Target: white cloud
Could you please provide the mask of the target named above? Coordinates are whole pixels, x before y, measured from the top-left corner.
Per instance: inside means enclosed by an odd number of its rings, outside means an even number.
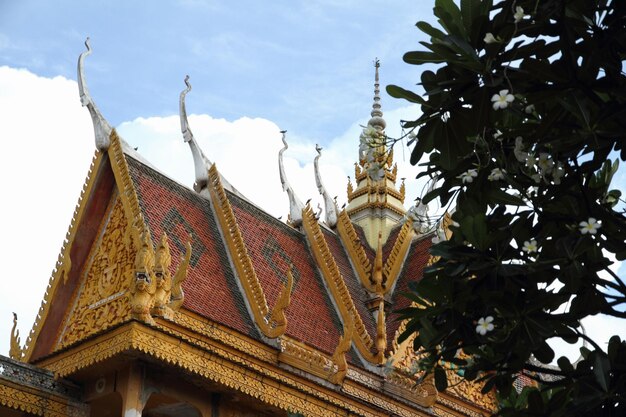
[[[13,311],[17,313],[23,342],[30,330],[59,252],[94,152],[93,129],[87,112],[80,106],[76,82],[60,77],[51,79],[39,77],[25,70],[18,70],[0,66],[0,136],[2,143],[0,154],[0,174],[3,192],[0,221],[3,272],[0,281],[0,353],[7,353]]]
[[[3,116],[0,132],[3,142],[3,150],[0,154],[0,173],[5,184],[5,199],[0,220],[4,236],[0,248],[4,261],[4,278],[0,280],[0,353],[7,353],[13,311],[18,312],[22,342],[26,338],[34,319],[59,252],[94,152],[93,130],[88,112],[80,106],[76,82],[60,77],[52,79],[38,76],[26,71],[0,66],[0,112]],[[189,115],[190,126],[205,153],[218,167],[223,175],[250,200],[276,217],[288,214],[288,200],[280,185],[277,160],[282,144],[278,126],[269,120],[243,117],[234,121],[213,118],[207,115]],[[193,164],[188,145],[183,142],[178,115],[173,116],[141,118],[121,124],[118,128],[120,135],[161,171],[188,187],[193,183]],[[353,175],[353,163],[356,159],[360,124],[366,124],[367,118],[355,123],[345,133],[324,147],[320,163],[323,182],[333,197],[337,195],[340,206],[346,199],[347,175]],[[313,208],[323,203],[315,185],[313,163],[316,154],[314,141],[298,136],[297,132],[288,132],[289,149],[285,152],[285,163],[288,179],[303,202],[312,197]],[[387,121],[396,120],[405,112],[414,113],[416,109],[400,109],[386,115]],[[407,177],[415,177],[416,169],[409,166]],[[397,153],[396,160],[401,160],[401,153]]]
[[[4,233],[0,245],[0,251],[3,255],[3,276],[0,280],[0,353],[7,354],[13,310],[18,313],[22,342],[28,335],[56,260],[94,151],[93,130],[87,110],[80,107],[76,82],[61,77],[51,78],[39,77],[25,70],[0,67],[0,113],[3,117],[0,129],[3,147],[0,157],[0,173],[5,191],[0,219],[0,226]],[[288,200],[280,185],[277,161],[277,156],[282,144],[278,126],[270,120],[243,117],[234,121],[213,118],[207,115],[189,115],[190,126],[208,158],[215,162],[223,175],[249,199],[273,215],[287,217]],[[188,145],[183,142],[178,115],[164,117],[140,118],[121,124],[118,128],[120,135],[161,171],[188,187],[193,183],[193,164]],[[347,128],[346,132],[325,145],[320,163],[323,180],[332,196],[337,195],[340,207],[346,200],[347,175],[353,176],[360,130],[367,121],[365,117]],[[285,154],[285,165],[289,181],[303,202],[312,197],[313,208],[322,202],[315,185],[313,166],[316,142],[288,131],[289,148]],[[587,320],[585,326],[590,336],[605,342],[611,334],[626,334],[626,321],[597,316]],[[394,157],[399,166],[399,177],[407,177],[407,206],[420,192],[422,186],[414,181],[419,168],[408,165],[410,151],[397,146]],[[417,107],[406,107],[385,113],[389,136],[398,137],[400,133],[397,120],[417,117]],[[575,360],[576,354],[568,344],[557,348]]]

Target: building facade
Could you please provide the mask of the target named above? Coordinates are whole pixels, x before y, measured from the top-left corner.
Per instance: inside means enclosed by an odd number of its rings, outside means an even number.
[[[94,416],[155,417],[288,416],[485,416],[494,411],[494,397],[465,382],[450,369],[451,388],[439,394],[431,380],[416,373],[419,357],[413,350],[412,338],[399,342],[404,326],[394,312],[411,304],[401,293],[408,291],[410,282],[421,279],[423,269],[431,260],[429,252],[433,233],[422,224],[419,207],[406,215],[403,182],[398,187],[393,155],[382,142],[373,158],[362,150],[355,165],[355,184],[348,183],[348,205],[341,211],[325,189],[318,163],[321,147],[315,161],[316,182],[325,203],[324,215],[300,201],[289,182],[281,161],[288,144],[278,151],[281,180],[289,199],[289,217],[287,223],[270,216],[230,185],[197,145],[186,117],[185,98],[191,87],[188,83],[180,98],[181,134],[194,156],[196,179],[193,189],[177,183],[154,168],[120,138],[101,115],[84,82],[83,63],[89,49],[79,57],[79,82],[81,101],[91,113],[96,139],[96,152],[63,247],[34,325],[23,346],[14,330],[9,358],[0,357],[0,416]],[[383,138],[385,125],[380,104],[377,63],[374,102],[368,127]],[[378,172],[372,175],[371,163],[375,162]]]

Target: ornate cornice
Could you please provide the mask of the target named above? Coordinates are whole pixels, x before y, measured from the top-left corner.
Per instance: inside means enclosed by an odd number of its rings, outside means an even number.
[[[0,356],[0,408],[6,407],[29,413],[29,415],[59,417],[73,416],[80,417],[89,415],[89,410],[87,405],[81,402],[81,388],[67,381],[56,379],[52,373],[39,368]]]
[[[127,323],[112,331],[47,359],[40,364],[62,377],[122,353],[139,352],[235,390],[242,392],[281,409],[313,416],[332,416],[349,414],[366,417],[383,417],[391,412],[402,417],[430,414],[420,412],[418,406],[424,407],[429,401],[416,401],[417,406],[410,406],[350,380],[345,381],[341,391],[332,390],[282,369],[252,360],[244,355],[216,349],[214,345],[206,344],[201,348],[193,345],[197,338],[186,337],[170,328],[170,334],[165,334],[158,318],[156,328],[151,328],[137,322]]]
[[[208,186],[211,199],[230,255],[254,317],[254,321],[263,334],[273,339],[285,333],[287,322],[284,312],[289,302],[290,290],[292,278],[289,270],[287,274],[288,284],[283,289],[274,310],[270,313],[262,287],[254,269],[252,261],[247,251],[240,228],[237,223],[232,207],[221,182],[220,175],[214,163],[209,170],[209,182]]]
[[[406,213],[403,208],[402,210],[395,206],[387,202],[383,201],[371,201],[354,208],[346,211],[350,217],[351,216],[361,211],[365,210],[369,208],[378,209],[387,209],[402,216]]]
[[[357,310],[351,297],[348,289],[325,239],[320,227],[310,206],[306,206],[303,212],[303,229],[310,245],[315,259],[322,272],[322,275],[338,307],[343,323],[347,323],[353,316],[355,327],[355,335],[354,342],[360,354],[369,362],[376,364],[380,364],[376,355],[372,353],[373,343],[371,336],[369,335]]]
[[[61,281],[66,281],[72,266],[70,255],[70,250],[75,239],[79,223],[83,217],[88,201],[88,197],[91,193],[100,167],[105,154],[104,152],[96,151],[93,158],[84,184],[76,206],[64,241],[58,259],[47,286],[38,312],[36,316],[35,321],[23,348],[23,361],[28,362],[32,354],[33,348],[41,330],[41,328],[46,319],[51,303],[52,297]]]

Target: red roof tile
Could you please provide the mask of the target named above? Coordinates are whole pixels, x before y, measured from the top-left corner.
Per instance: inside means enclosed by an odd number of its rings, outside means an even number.
[[[214,218],[208,201],[193,191],[173,181],[130,157],[127,157],[130,173],[136,188],[143,214],[153,235],[153,240],[157,242],[162,233],[166,232],[169,238],[172,261],[173,274],[184,251],[184,244],[189,233],[193,234],[192,245],[192,255],[187,279],[183,284],[185,295],[184,307],[203,316],[254,337],[258,338],[258,332],[247,311],[243,297],[238,287]]]
[[[286,331],[287,335],[329,354],[333,353],[340,338],[342,326],[310,253],[303,234],[272,217],[255,206],[232,194],[227,193],[249,255],[252,260],[254,269],[261,284],[270,308],[274,305],[286,281],[286,270],[292,263],[294,282],[290,305],[285,312],[288,322]]]

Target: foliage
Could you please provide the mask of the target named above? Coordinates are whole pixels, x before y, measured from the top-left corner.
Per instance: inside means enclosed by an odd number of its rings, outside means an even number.
[[[500,0],[460,0],[460,6],[449,0],[435,0],[434,12],[442,29],[420,21],[416,26],[430,37],[430,42],[420,42],[425,49],[406,53],[403,60],[412,65],[432,64],[420,74],[425,97],[395,85],[387,86],[388,94],[421,105],[421,117],[403,125],[418,132],[410,160],[415,165],[427,156],[423,175],[437,179],[437,186],[422,199],[425,203],[438,197],[443,205],[454,205],[452,238],[434,245],[431,251],[438,259],[411,290],[416,307],[402,311],[409,322],[404,337],[417,333],[414,348],[422,354],[422,368],[434,376],[438,389],[447,387],[445,367],[451,364],[460,369],[466,379],[481,381],[485,393],[495,388],[500,397],[503,415],[626,415],[626,341],[614,336],[605,351],[581,329],[580,320],[599,313],[626,319],[626,284],[610,269],[612,257],[626,260],[626,217],[619,207],[621,192],[610,188],[620,160],[626,160],[626,77],[621,66],[626,56],[626,3],[619,0]],[[556,356],[547,341],[556,337],[572,343],[585,340],[590,349],[583,348],[581,359],[573,365],[565,356],[558,359],[558,366],[547,366]],[[540,382],[519,392],[512,388],[514,379],[522,377]]]

